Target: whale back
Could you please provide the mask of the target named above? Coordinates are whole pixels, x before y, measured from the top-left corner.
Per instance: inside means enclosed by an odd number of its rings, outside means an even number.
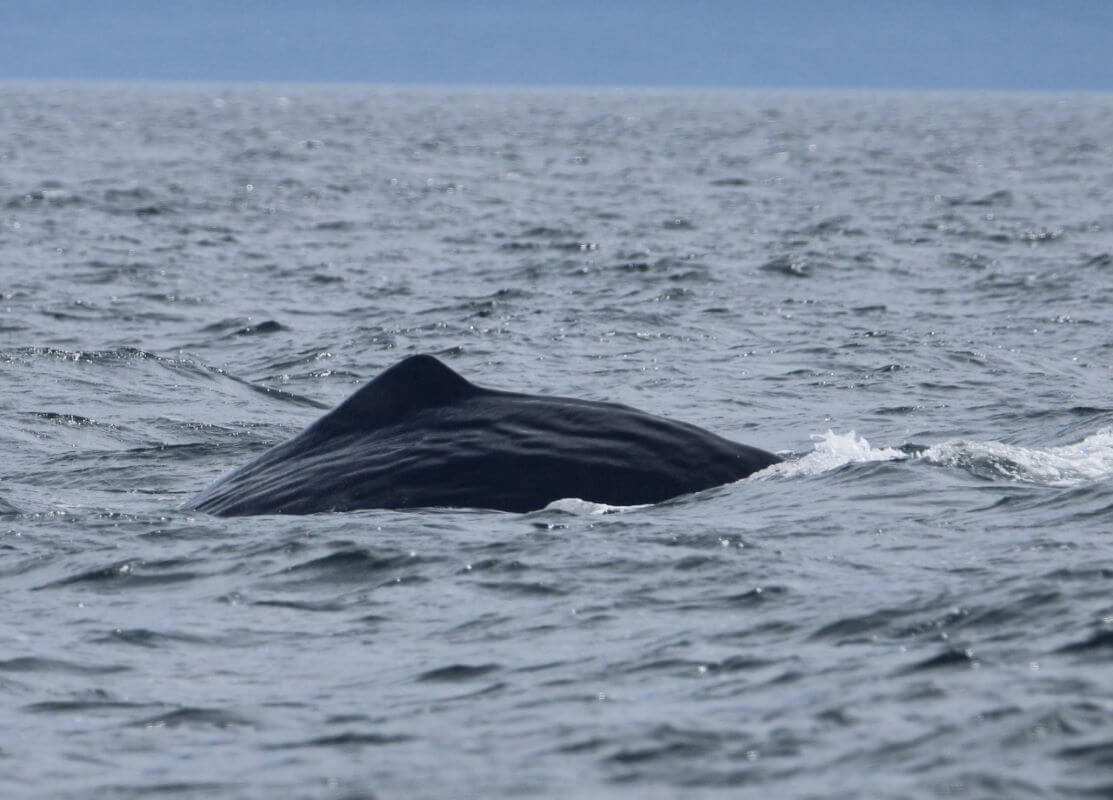
[[[477,387],[431,356],[412,356],[391,367],[294,438],[272,448],[193,498],[185,507],[222,515],[339,511],[371,508],[468,507],[522,512],[539,509],[556,499],[574,498],[616,505],[652,503],[737,480],[780,460],[776,455],[724,439],[687,423],[666,419],[623,405],[572,398],[520,394]]]

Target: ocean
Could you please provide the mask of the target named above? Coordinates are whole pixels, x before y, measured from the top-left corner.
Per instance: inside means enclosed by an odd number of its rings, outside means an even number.
[[[13,798],[708,798],[1091,798],[1113,793],[1113,96],[1086,94],[460,89],[335,86],[11,83],[0,85],[0,470],[0,795]],[[739,482],[657,505],[624,509],[568,501],[529,515],[458,509],[218,518],[180,508],[214,480],[302,429],[387,367],[414,353],[431,353],[480,386],[621,402],[781,454],[787,461]]]

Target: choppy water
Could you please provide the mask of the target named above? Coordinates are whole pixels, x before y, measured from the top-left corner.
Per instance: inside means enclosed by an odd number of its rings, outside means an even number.
[[[0,363],[3,465],[0,486],[0,788],[5,797],[813,797],[1090,797],[1113,793],[1113,333],[1113,97],[1052,95],[444,91],[260,86],[76,86],[0,86]],[[575,503],[529,515],[450,511],[217,519],[176,510],[196,490],[302,427],[403,355],[431,351],[480,385],[620,401],[791,456],[788,463],[737,484],[650,508],[605,514]]]

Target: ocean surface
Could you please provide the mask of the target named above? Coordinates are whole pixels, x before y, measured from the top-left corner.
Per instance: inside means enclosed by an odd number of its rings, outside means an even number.
[[[0,794],[6,798],[922,798],[1085,798],[1113,796],[1113,97],[1090,95],[464,90],[297,86],[0,84]],[[198,490],[316,419],[386,367],[413,353],[431,353],[480,386],[622,402],[785,455],[787,462],[738,483],[637,510],[570,502],[526,515],[460,509],[221,519],[179,509]]]

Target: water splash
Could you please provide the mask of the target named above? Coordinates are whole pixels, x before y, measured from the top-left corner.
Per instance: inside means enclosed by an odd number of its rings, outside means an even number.
[[[829,430],[824,434],[815,434],[811,436],[814,443],[813,451],[795,460],[790,459],[767,468],[751,476],[758,479],[788,477],[792,478],[816,475],[836,469],[850,463],[898,460],[908,457],[903,451],[891,448],[873,448],[867,440],[852,431],[842,434]]]
[[[806,477],[830,471],[851,463],[906,460],[921,460],[938,466],[959,468],[979,476],[1055,486],[1068,486],[1113,476],[1113,427],[1095,432],[1078,443],[1048,448],[1030,448],[998,442],[977,442],[954,440],[919,449],[876,448],[855,432],[813,434],[814,449],[803,456],[774,465],[752,476],[757,479]]]
[[[939,444],[925,450],[920,457],[934,464],[959,467],[985,477],[1004,477],[1012,480],[1056,486],[1067,486],[1113,476],[1113,428],[1098,431],[1077,443],[1049,448],[1028,448],[996,442],[976,442],[956,441]]]

